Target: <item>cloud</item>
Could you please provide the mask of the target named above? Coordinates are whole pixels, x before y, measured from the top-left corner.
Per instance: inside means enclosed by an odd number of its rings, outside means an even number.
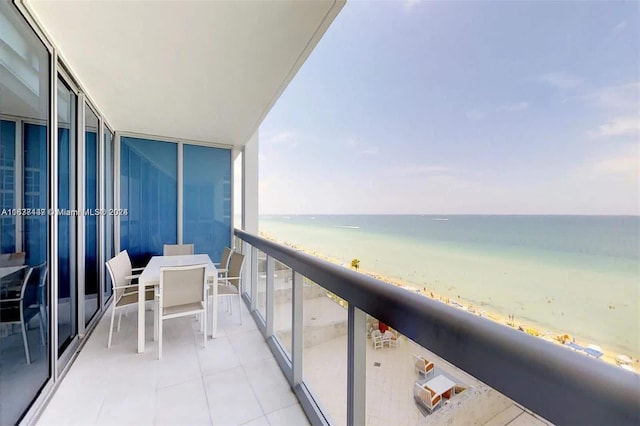
[[[540,80],[550,85],[555,88],[560,89],[572,89],[576,88],[582,84],[583,80],[581,78],[566,72],[561,71],[557,72],[553,72],[544,74],[540,76]]]
[[[379,147],[365,143],[358,139],[352,138],[347,138],[346,141],[347,146],[357,149],[360,154],[369,155],[374,155],[378,153]]]
[[[615,118],[604,124],[599,126],[598,130],[594,132],[596,136],[610,137],[621,136],[636,136],[640,135],[640,116],[624,116]]]
[[[637,145],[633,152],[606,158],[599,159],[591,162],[589,167],[592,177],[599,178],[605,177],[632,182],[637,182],[640,177],[640,156]]]
[[[432,176],[437,175],[444,175],[452,173],[455,170],[449,166],[433,164],[409,164],[387,169],[387,172],[392,175],[406,177]]]
[[[607,109],[626,110],[630,109],[637,110],[640,105],[640,82],[633,82],[627,84],[605,87],[590,93],[586,95],[582,96],[583,99],[599,107]]]
[[[486,117],[485,113],[479,110],[472,110],[466,112],[466,116],[469,120],[474,121],[476,121],[481,120]]]
[[[293,132],[285,130],[275,133],[266,135],[261,139],[261,143],[268,145],[275,145],[284,144],[292,146],[298,146],[298,140],[297,136]]]
[[[378,147],[370,147],[361,151],[362,154],[369,155],[374,155],[378,153],[379,149]]]
[[[627,23],[625,20],[623,20],[614,27],[614,30],[618,31],[624,29],[626,27]]]
[[[497,110],[500,111],[515,112],[519,112],[523,111],[529,107],[529,103],[523,101],[518,103],[506,104],[498,107]]]

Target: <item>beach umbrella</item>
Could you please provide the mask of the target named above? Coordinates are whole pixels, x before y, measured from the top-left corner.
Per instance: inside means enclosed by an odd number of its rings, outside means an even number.
[[[623,365],[630,364],[632,361],[628,356],[624,355],[617,355],[615,359],[617,363]]]

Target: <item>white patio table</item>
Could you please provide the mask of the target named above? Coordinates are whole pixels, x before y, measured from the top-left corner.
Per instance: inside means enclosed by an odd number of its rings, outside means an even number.
[[[440,375],[426,382],[422,387],[428,388],[434,391],[436,395],[441,395],[450,390],[455,386],[455,383],[445,376],[444,375]]]
[[[138,279],[138,353],[144,352],[145,348],[145,288],[152,286],[158,286],[160,278],[160,269],[164,267],[181,266],[200,264],[206,264],[206,274],[208,283],[213,282],[213,286],[209,286],[209,296],[212,301],[208,310],[210,335],[216,338],[217,330],[217,309],[218,271],[207,254],[198,254],[194,255],[164,256],[153,256]]]

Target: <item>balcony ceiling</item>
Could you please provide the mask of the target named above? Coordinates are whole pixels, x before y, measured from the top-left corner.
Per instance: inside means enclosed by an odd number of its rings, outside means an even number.
[[[54,42],[59,52],[114,130],[241,146],[248,140],[315,46],[344,4],[343,0],[275,1],[91,1],[61,0],[55,1],[25,0],[26,5]]]

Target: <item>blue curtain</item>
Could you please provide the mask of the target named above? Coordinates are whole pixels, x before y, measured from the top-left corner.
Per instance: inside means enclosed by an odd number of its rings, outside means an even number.
[[[184,161],[183,173],[184,195],[184,220],[183,243],[194,243],[196,253],[207,253],[214,262],[219,261],[224,246],[230,246],[231,230],[230,214],[231,210],[231,150],[192,145],[184,145],[183,155]]]
[[[58,249],[59,271],[59,298],[66,298],[70,297],[70,270],[71,266],[70,257],[70,239],[71,231],[70,227],[71,219],[68,215],[58,215]],[[70,151],[70,133],[68,129],[59,128],[58,133],[59,165],[58,174],[58,208],[63,209],[71,209],[70,186],[71,172]]]
[[[152,256],[162,254],[164,244],[175,244],[177,240],[177,144],[127,137],[121,137],[121,177],[120,186],[121,208],[127,210],[128,214],[121,217],[121,249],[127,250],[135,266],[144,266]]]
[[[47,181],[47,127],[33,124],[25,124],[23,129],[24,149],[24,209],[47,209],[47,198],[48,194]],[[30,215],[24,217],[24,232],[23,249],[26,253],[26,263],[33,266],[45,261],[47,257],[47,215]]]

